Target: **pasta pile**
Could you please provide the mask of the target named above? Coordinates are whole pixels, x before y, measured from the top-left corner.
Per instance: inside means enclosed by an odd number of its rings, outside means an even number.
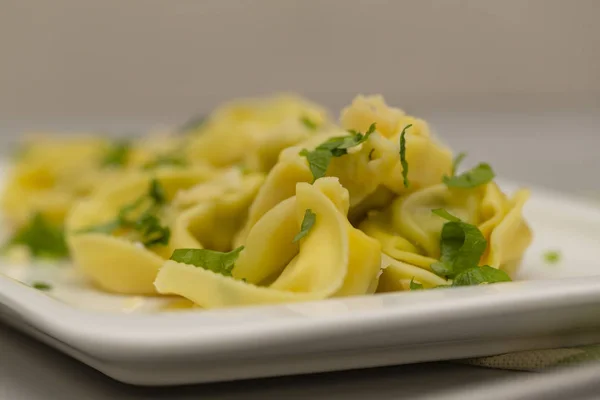
[[[510,199],[495,185],[493,169],[484,162],[461,173],[457,170],[465,154],[456,156],[433,137],[426,122],[387,105],[381,96],[357,96],[335,123],[323,108],[298,97],[285,95],[243,100],[226,104],[205,117],[163,134],[154,134],[127,142],[117,142],[92,135],[69,138],[38,136],[26,143],[15,164],[2,198],[3,213],[15,233],[4,248],[9,252],[20,251],[36,257],[66,257],[97,286],[109,292],[142,295],[166,294],[183,296],[203,308],[212,308],[302,301],[385,292],[487,284],[511,280],[533,236],[521,213],[529,192],[520,189]]]

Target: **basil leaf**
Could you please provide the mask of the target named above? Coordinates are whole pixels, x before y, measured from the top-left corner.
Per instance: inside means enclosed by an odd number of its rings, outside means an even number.
[[[405,188],[408,188],[410,184],[408,178],[408,173],[409,169],[407,160],[406,159],[406,142],[405,135],[408,128],[412,127],[412,124],[408,124],[410,125],[405,126],[401,133],[400,138],[400,157],[402,169],[403,183]]]
[[[462,152],[460,153],[459,153],[453,161],[451,176],[455,176],[459,166],[464,159],[467,155],[467,153]]]
[[[128,160],[131,147],[128,141],[121,141],[113,144],[110,149],[106,153],[101,161],[101,166],[121,167],[125,166]]]
[[[310,209],[306,209],[301,226],[300,232],[295,236],[292,242],[294,243],[305,237],[309,232],[312,227],[316,221],[316,214]]]
[[[327,170],[333,156],[331,152],[327,150],[322,150],[318,149],[310,152],[305,149],[300,152],[300,156],[305,156],[309,164],[309,167],[313,176],[314,180],[316,180],[324,176],[325,176]]]
[[[40,213],[35,213],[28,223],[16,232],[14,236],[5,244],[5,248],[21,245],[27,247],[32,255],[36,257],[43,257],[57,259],[68,257],[68,249],[62,228],[52,224]]]
[[[436,214],[448,220],[443,226],[440,239],[440,248],[441,252],[440,261],[431,265],[432,270],[438,275],[453,278],[461,272],[472,267],[476,267],[487,246],[487,241],[476,226],[461,221],[456,217],[444,210],[437,209]]]
[[[488,283],[488,284],[500,282],[506,282],[511,281],[510,277],[504,271],[486,265],[480,266],[472,267],[463,271],[456,276],[453,281],[452,286],[470,286]]]
[[[170,259],[174,261],[199,267],[227,276],[232,276],[231,272],[240,253],[244,249],[243,245],[230,252],[226,253],[205,249],[175,249]]]
[[[302,123],[310,130],[314,131],[318,129],[318,127],[316,123],[311,120],[307,117],[302,117],[301,120]]]
[[[461,188],[465,189],[472,188],[488,183],[494,179],[495,175],[490,165],[486,163],[481,163],[469,171],[467,171],[460,175],[451,177],[445,176],[443,177],[443,181],[448,187]]]
[[[340,157],[349,153],[346,149],[359,145],[367,140],[370,135],[375,131],[376,124],[372,123],[365,134],[353,131],[349,131],[350,135],[346,136],[336,137],[331,138],[317,146],[315,150],[311,151],[304,149],[298,155],[306,157],[315,181],[325,175],[328,167],[333,157]]]
[[[423,285],[419,283],[414,282],[414,277],[412,277],[409,286],[409,288],[411,291],[416,290],[420,290],[424,289]]]
[[[52,289],[52,287],[50,284],[43,282],[33,282],[31,285],[31,287],[42,291],[48,291]]]

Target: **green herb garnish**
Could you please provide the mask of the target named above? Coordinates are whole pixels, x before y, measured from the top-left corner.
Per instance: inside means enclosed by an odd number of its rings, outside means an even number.
[[[318,129],[318,125],[306,116],[301,118],[301,121],[305,127],[306,127],[310,130],[315,131]]]
[[[467,155],[467,153],[463,152],[462,152],[458,154],[453,161],[452,169],[451,174],[452,177],[456,176],[456,172],[457,172],[459,166],[464,159]]]
[[[495,175],[490,165],[486,163],[481,163],[475,167],[457,176],[450,177],[446,176],[443,177],[443,181],[448,187],[468,189],[469,188],[473,188],[488,183],[494,179]]]
[[[174,261],[199,267],[227,276],[231,276],[234,265],[240,253],[245,247],[241,246],[227,253],[204,249],[175,249],[170,259]]]
[[[487,241],[476,226],[466,223],[442,209],[437,209],[432,212],[449,221],[444,224],[441,232],[440,243],[440,248],[441,252],[440,261],[431,265],[431,267],[436,274],[452,279],[460,273],[465,270],[472,267],[476,267],[487,246]]]
[[[447,220],[442,229],[440,241],[441,254],[440,261],[431,265],[432,270],[439,275],[453,280],[452,287],[476,285],[488,283],[504,282],[511,281],[510,277],[503,271],[486,265],[478,267],[479,261],[486,248],[487,242],[477,227],[464,222],[444,209],[434,209],[433,213]]]
[[[52,290],[52,286],[50,284],[43,282],[39,281],[37,282],[33,282],[31,285],[31,287],[42,291],[48,291]]]
[[[406,159],[406,142],[405,135],[408,128],[412,127],[412,124],[408,124],[410,125],[405,126],[401,133],[400,138],[400,151],[399,151],[402,169],[403,183],[405,188],[409,188],[408,171],[408,163]]]
[[[348,149],[359,145],[366,141],[376,128],[376,124],[374,122],[364,134],[350,130],[348,136],[334,137],[317,146],[315,150],[311,151],[304,149],[299,153],[302,156],[306,157],[311,171],[313,175],[314,181],[324,176],[333,157],[339,157],[348,154]]]
[[[511,281],[510,277],[504,271],[485,265],[483,266],[477,266],[466,269],[457,275],[453,280],[452,286],[470,286],[488,283],[506,282]]]
[[[166,203],[166,196],[164,188],[157,179],[152,179],[150,183],[150,187],[148,192],[148,196],[153,200],[156,205],[162,205]]]
[[[305,237],[309,232],[316,220],[316,214],[310,209],[306,209],[301,226],[300,232],[295,236],[292,242],[294,243]]]
[[[421,290],[424,288],[422,284],[414,282],[414,277],[412,277],[409,286],[409,288],[411,291],[416,290]]]
[[[68,256],[68,248],[65,239],[63,229],[60,227],[50,223],[40,212],[33,215],[28,224],[19,229],[11,239],[5,244],[5,248],[22,245],[28,248],[29,252],[35,257],[40,257],[56,259],[65,258]]]
[[[554,264],[558,263],[561,259],[561,255],[559,251],[554,250],[550,250],[546,252],[545,252],[543,256],[544,259],[546,263],[550,264]]]
[[[306,157],[314,180],[317,180],[325,175],[331,160],[333,156],[330,150],[321,150],[317,149],[313,151],[309,152],[307,149],[303,149],[299,154],[302,156]]]
[[[104,156],[101,162],[101,166],[121,167],[125,165],[128,161],[129,155],[131,148],[130,144],[126,141],[118,141],[113,144],[108,150]]]
[[[148,192],[131,203],[124,206],[119,210],[117,218],[113,221],[85,228],[78,231],[75,233],[100,233],[112,235],[119,230],[124,230],[128,232],[133,240],[139,240],[144,246],[148,247],[159,244],[164,245],[168,244],[170,237],[170,231],[169,227],[161,225],[161,221],[157,216],[161,208],[166,202],[166,195],[163,187],[158,180],[152,179],[149,185]]]

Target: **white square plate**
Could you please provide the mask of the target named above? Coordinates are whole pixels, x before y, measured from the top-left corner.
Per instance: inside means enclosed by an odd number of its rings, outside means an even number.
[[[156,312],[168,306],[173,299],[131,297],[106,294],[91,287],[69,266],[0,264],[0,318],[20,329],[120,381],[142,385],[185,384],[345,369],[489,355],[520,350],[600,342],[600,265],[597,254],[600,243],[600,207],[543,190],[535,190],[525,212],[536,237],[523,263],[518,282],[477,287],[368,296],[306,303],[209,311],[185,310],[174,312]],[[559,249],[563,259],[556,265],[545,264],[542,254],[549,249]],[[30,283],[37,280],[48,282],[54,287],[50,294],[35,290],[18,282]]]

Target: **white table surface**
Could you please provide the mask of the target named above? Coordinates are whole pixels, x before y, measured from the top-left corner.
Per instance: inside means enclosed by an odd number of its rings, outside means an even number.
[[[561,382],[561,388],[568,391],[569,399],[584,399],[600,393],[600,369],[570,375],[562,380],[553,375],[544,375],[487,369],[452,363],[432,363],[313,375],[172,388],[138,388],[118,383],[82,364],[26,337],[5,326],[0,324],[0,400],[77,399],[189,399],[206,398],[217,399],[242,398],[248,399],[279,398],[338,398],[353,399],[376,398],[446,398],[467,399],[485,395],[486,400],[501,399],[549,399],[560,398],[566,393],[558,388],[543,392],[544,388],[553,388],[551,382]],[[455,149],[470,151],[470,162],[489,161],[501,176],[581,194],[600,192],[600,182],[597,177],[600,169],[600,113],[592,111],[578,113],[569,113],[453,114],[434,113],[431,117],[434,126]],[[6,144],[8,133],[20,130],[17,126],[0,125],[2,140]],[[79,121],[77,126],[93,126]]]

